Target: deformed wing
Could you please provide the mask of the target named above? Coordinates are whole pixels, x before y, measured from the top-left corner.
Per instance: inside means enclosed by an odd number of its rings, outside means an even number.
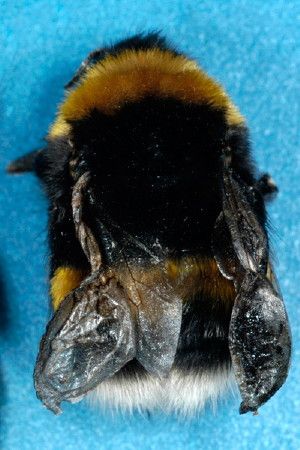
[[[49,324],[41,342],[34,375],[36,391],[38,396],[49,409],[56,413],[60,412],[60,403],[64,400],[72,401],[92,390],[103,380],[110,377],[135,356],[135,333],[127,298],[122,288],[119,287],[114,279],[109,280],[104,286],[97,277],[93,279],[87,280],[65,299]]]

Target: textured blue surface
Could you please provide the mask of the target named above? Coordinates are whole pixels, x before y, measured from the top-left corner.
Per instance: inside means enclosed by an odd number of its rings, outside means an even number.
[[[40,0],[14,1],[1,1],[0,102],[1,120],[0,127],[1,177],[0,242],[0,299],[1,371],[0,375],[1,403],[0,444],[4,450],[43,449],[180,449],[300,449],[299,415],[300,411],[299,292],[299,239],[300,193],[299,187],[300,83],[300,4],[298,0],[230,0],[226,1],[166,0],[88,0],[84,1]],[[54,115],[56,105],[62,97],[64,84],[87,53],[103,43],[110,43],[134,32],[160,28],[180,48],[195,57],[209,73],[221,81],[248,120],[256,158],[261,169],[271,171],[281,190],[278,199],[269,209],[273,230],[273,241],[278,261],[278,274],[290,317],[294,339],[293,363],[287,384],[261,409],[259,417],[238,415],[239,398],[231,399],[215,412],[206,411],[199,418],[187,421],[156,415],[151,418],[111,416],[82,404],[64,406],[64,414],[58,418],[45,410],[35,397],[32,382],[32,374],[38,343],[48,317],[47,286],[46,202],[33,176],[8,177],[2,173],[8,161],[26,151],[39,146]]]

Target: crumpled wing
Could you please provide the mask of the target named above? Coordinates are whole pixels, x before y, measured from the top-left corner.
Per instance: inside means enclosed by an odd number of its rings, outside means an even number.
[[[182,300],[176,296],[173,290],[169,285],[162,282],[154,286],[148,287],[144,285],[138,287],[140,294],[143,299],[137,308],[137,359],[149,373],[160,376],[167,375],[173,364],[177,348],[180,331],[182,315]]]
[[[221,273],[226,277],[233,280],[237,294],[232,311],[229,333],[229,346],[234,371],[243,401],[240,407],[240,413],[255,411],[273,395],[285,381],[288,371],[291,352],[291,338],[289,324],[282,297],[274,284],[267,279],[267,267],[269,256],[267,235],[258,220],[251,204],[250,197],[253,193],[250,187],[246,187],[240,180],[234,178],[231,169],[225,169],[223,179],[223,209],[216,221],[212,238],[212,247],[215,259]]]
[[[240,413],[245,413],[249,411],[255,411],[273,395],[282,385],[287,377],[291,352],[291,340],[289,324],[283,300],[267,279],[249,271],[244,279],[234,304],[230,325],[229,336],[229,345],[234,370],[243,401],[240,407]]]
[[[176,294],[174,288],[170,284],[164,266],[164,257],[155,254],[144,244],[123,230],[109,218],[106,217],[106,223],[98,221],[106,251],[112,263],[117,261],[123,275],[121,282],[128,293],[133,309],[137,335],[136,352],[136,358],[149,373],[159,376],[165,376],[170,370],[174,361],[180,332],[182,315],[182,300]],[[159,274],[158,278],[147,280],[147,268],[140,270],[136,270],[140,265],[139,259],[152,262],[152,268],[156,268]],[[136,255],[133,259],[126,255]]]
[[[56,413],[60,413],[60,403],[65,400],[71,401],[86,394],[97,386],[103,380],[110,377],[134,357],[136,351],[135,346],[136,338],[130,310],[128,304],[128,300],[122,288],[118,286],[115,280],[109,280],[104,284],[99,281],[99,277],[94,277],[84,282],[65,299],[49,324],[41,342],[34,375],[36,392],[46,407]]]
[[[246,270],[258,271],[262,273],[266,271],[268,259],[268,243],[266,234],[259,222],[247,197],[248,194],[242,182],[235,179],[227,171],[224,175],[223,211],[225,220],[231,236],[231,242],[233,246],[235,254],[241,267]]]

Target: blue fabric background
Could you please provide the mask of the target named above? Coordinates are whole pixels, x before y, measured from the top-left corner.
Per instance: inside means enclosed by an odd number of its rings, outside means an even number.
[[[226,1],[166,0],[80,0],[23,0],[0,1],[1,39],[0,149],[1,155],[0,264],[1,298],[0,324],[1,346],[1,422],[0,437],[2,448],[8,450],[39,449],[161,449],[300,449],[299,296],[299,209],[300,53],[300,4],[298,0],[230,0]],[[278,199],[269,208],[274,248],[277,256],[277,271],[290,317],[294,340],[293,361],[288,383],[261,409],[258,417],[238,415],[239,398],[231,398],[220,406],[216,412],[206,411],[197,418],[188,421],[157,415],[151,417],[112,415],[88,407],[84,402],[76,405],[65,404],[63,416],[55,417],[36,399],[32,383],[32,374],[39,341],[49,315],[47,300],[47,274],[46,203],[37,181],[32,175],[10,177],[4,174],[4,167],[13,158],[41,145],[58,103],[62,99],[63,87],[88,52],[105,43],[110,43],[134,32],[159,28],[180,48],[196,58],[209,73],[221,81],[248,120],[256,159],[261,169],[270,171],[281,189]]]

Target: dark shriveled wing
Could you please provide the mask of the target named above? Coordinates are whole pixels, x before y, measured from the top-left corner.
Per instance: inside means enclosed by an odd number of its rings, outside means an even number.
[[[41,342],[34,375],[36,392],[46,407],[56,413],[61,412],[59,404],[63,401],[74,401],[88,393],[104,380],[111,377],[133,358],[137,359],[148,372],[160,376],[166,375],[172,367],[176,351],[181,324],[182,306],[181,300],[175,296],[173,290],[164,283],[149,287],[139,285],[139,294],[143,300],[137,305],[132,302],[118,282],[112,278],[103,283],[101,273],[95,273],[64,300],[48,326]]]
[[[166,283],[161,282],[154,286],[139,288],[143,295],[145,301],[140,303],[137,309],[137,353],[136,358],[148,372],[161,377],[167,375],[173,364],[177,348],[181,324],[182,314],[182,300],[174,294],[173,289]]]
[[[245,413],[249,411],[255,411],[273,395],[282,385],[286,378],[289,365],[291,350],[290,330],[284,305],[282,299],[267,279],[249,271],[245,277],[237,295],[231,318],[229,334],[229,345],[232,359],[232,363],[243,401],[240,407],[240,413]]]
[[[257,218],[249,199],[252,188],[246,186],[239,180],[234,178],[231,169],[225,169],[223,181],[223,209],[216,222],[213,235],[212,246],[215,258],[220,271],[224,276],[234,281],[237,294],[232,312],[229,334],[229,345],[233,367],[243,401],[240,407],[240,413],[254,412],[276,392],[284,382],[288,373],[291,351],[291,337],[287,315],[282,298],[275,285],[270,283],[266,275],[269,256],[267,236]]]
[[[72,292],[62,303],[59,309],[49,323],[41,342],[34,375],[36,392],[46,407],[56,413],[60,413],[60,403],[65,400],[71,401],[86,394],[106,378],[110,377],[134,357],[136,352],[135,345],[135,333],[127,298],[122,288],[118,286],[115,280],[109,280],[104,286],[99,280],[99,276],[97,279],[84,282],[81,287]]]
[[[248,187],[248,193],[246,186],[239,180],[233,178],[229,171],[224,174],[223,212],[231,237],[230,241],[237,259],[240,271],[245,270],[258,271],[262,273],[266,271],[268,259],[268,243],[266,233],[258,221],[257,217],[247,197],[250,196],[252,188]]]
[[[60,413],[60,403],[64,400],[73,401],[85,395],[104,380],[112,376],[130,360],[136,358],[144,367],[149,372],[162,377],[170,370],[174,360],[181,326],[182,302],[175,294],[174,290],[163,276],[163,271],[158,283],[150,282],[149,286],[132,276],[137,262],[126,256],[131,254],[132,246],[148,254],[148,249],[142,244],[119,230],[119,239],[115,239],[111,231],[102,224],[101,233],[103,243],[111,249],[112,263],[118,264],[126,275],[123,283],[118,277],[118,269],[104,269],[98,243],[90,227],[84,222],[83,207],[86,201],[87,188],[90,178],[88,173],[84,173],[77,181],[73,189],[72,198],[73,218],[78,238],[91,266],[92,274],[64,300],[47,327],[46,332],[42,339],[34,376],[37,395],[47,407],[56,413]]]

